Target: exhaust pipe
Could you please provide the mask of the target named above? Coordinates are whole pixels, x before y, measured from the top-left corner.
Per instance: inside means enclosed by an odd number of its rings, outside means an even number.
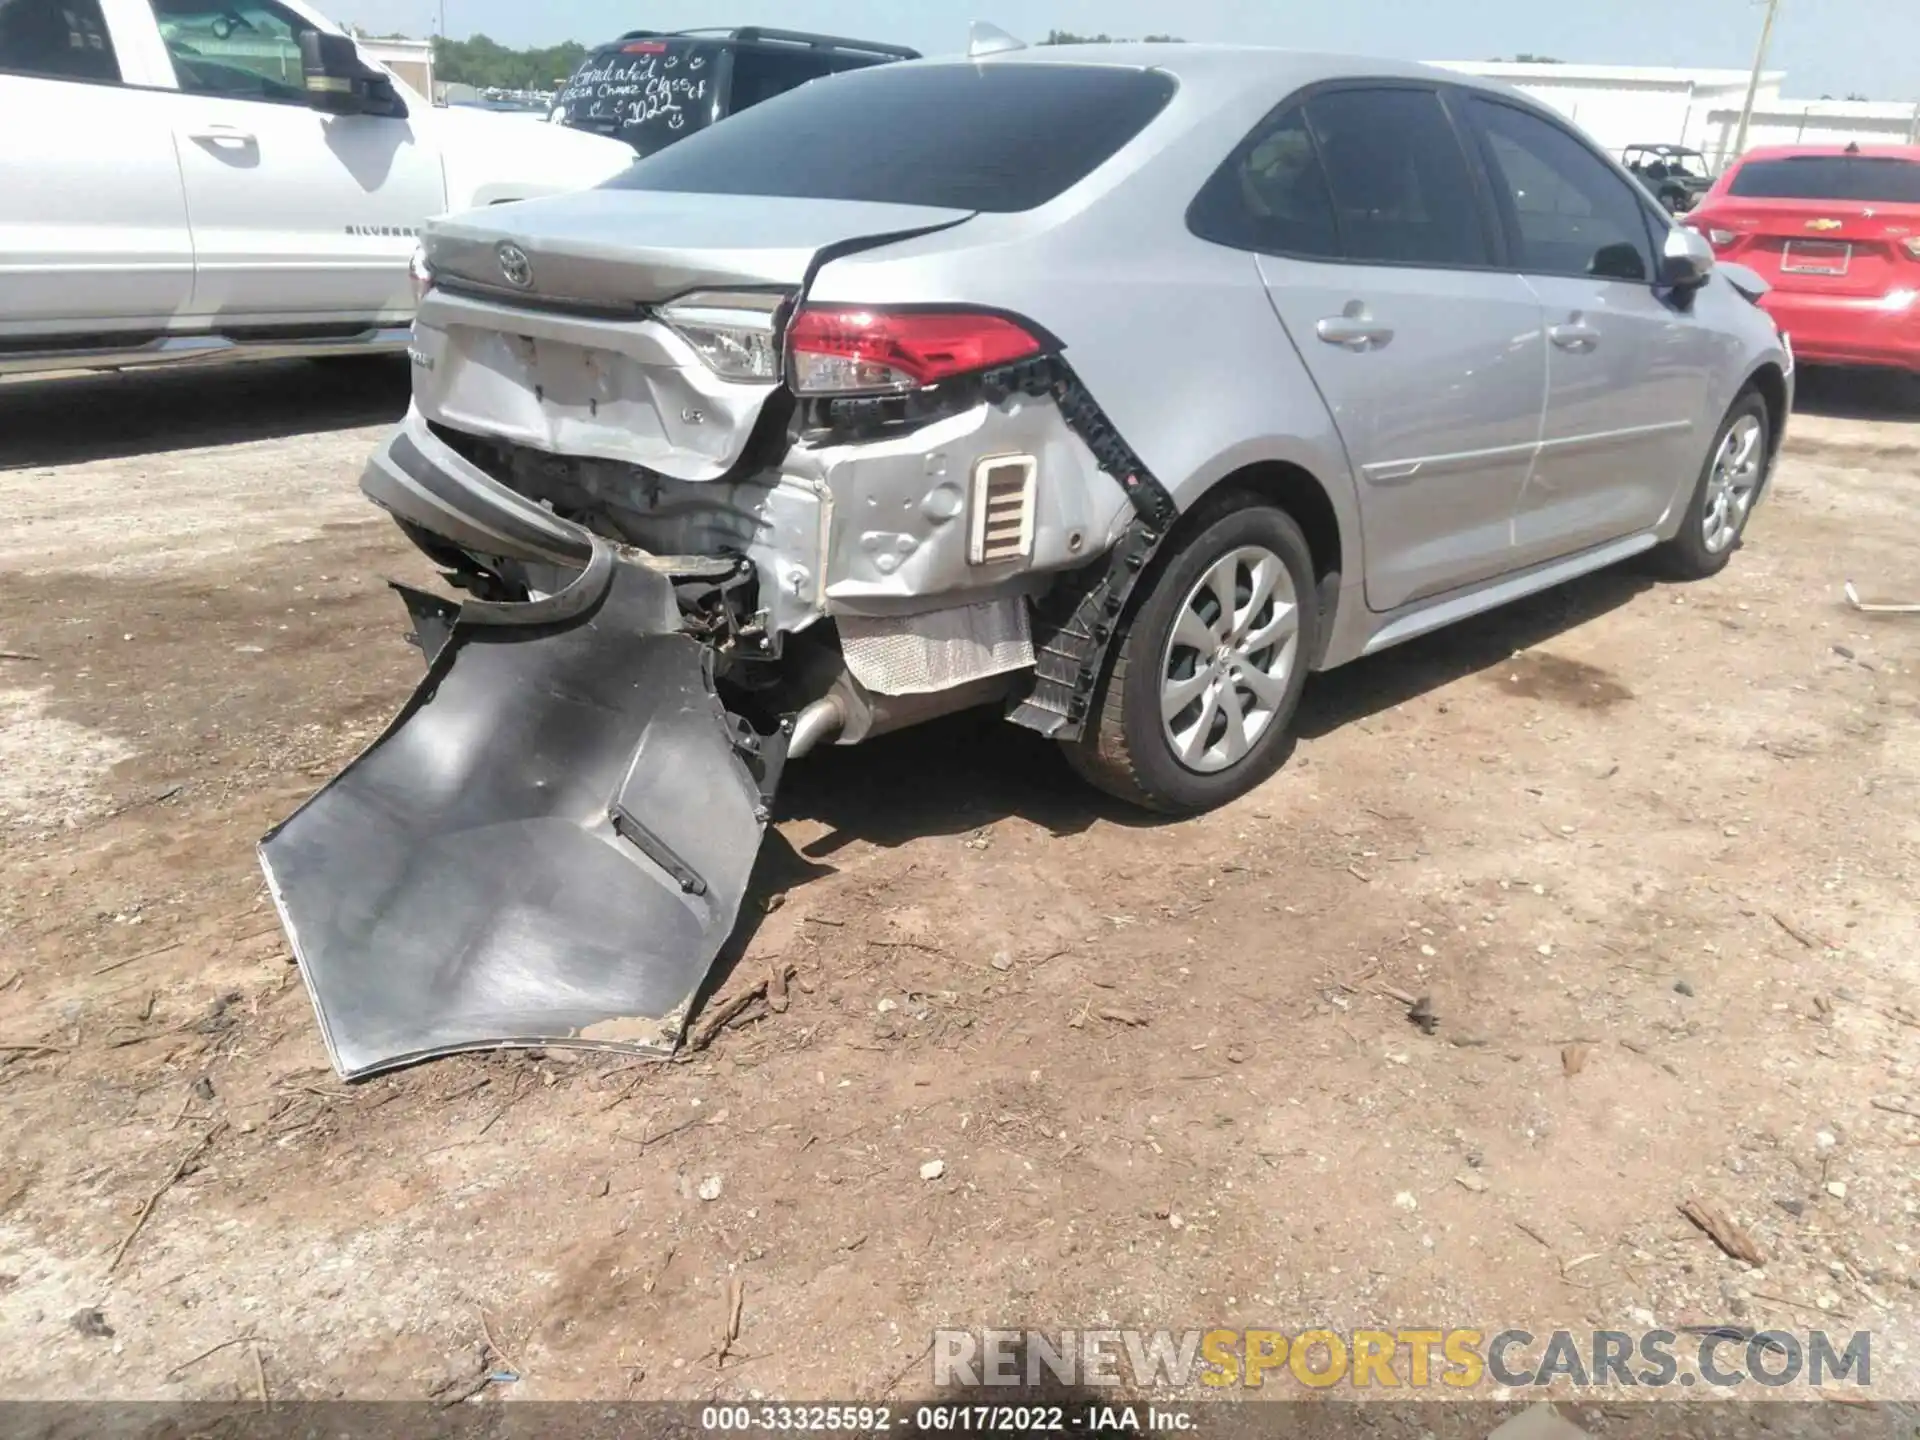
[[[838,694],[830,694],[807,705],[794,720],[791,737],[787,749],[787,759],[803,757],[819,744],[840,733],[846,727],[847,717],[844,703]]]

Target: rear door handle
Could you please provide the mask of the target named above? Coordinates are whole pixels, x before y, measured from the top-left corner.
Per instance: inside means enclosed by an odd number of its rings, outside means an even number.
[[[225,148],[240,148],[257,145],[257,135],[236,126],[219,123],[214,123],[189,131],[189,136],[192,140]]]
[[[1554,345],[1565,350],[1577,352],[1591,351],[1598,345],[1600,337],[1599,332],[1582,322],[1575,321],[1553,326],[1548,329],[1548,337]]]
[[[1393,338],[1394,332],[1392,328],[1372,321],[1363,315],[1346,314],[1341,316],[1324,318],[1318,321],[1315,328],[1318,338],[1326,343],[1340,346],[1356,352],[1364,352],[1385,346]]]

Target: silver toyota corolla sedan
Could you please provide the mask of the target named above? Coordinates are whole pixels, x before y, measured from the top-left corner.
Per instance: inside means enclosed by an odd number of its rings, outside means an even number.
[[[461,215],[432,226],[419,261],[414,406],[363,482],[468,600],[406,595],[430,676],[384,738],[265,842],[266,864],[343,1070],[488,1042],[673,1045],[691,997],[734,919],[782,767],[807,753],[980,704],[1060,742],[1085,777],[1159,811],[1196,812],[1239,796],[1276,768],[1307,676],[1644,552],[1683,580],[1724,567],[1765,487],[1790,406],[1793,362],[1748,273],[1725,266],[1566,120],[1507,89],[1414,65],[1248,49],[1131,45],[1027,50],[874,68],[810,85],[687,138],[599,190]]]

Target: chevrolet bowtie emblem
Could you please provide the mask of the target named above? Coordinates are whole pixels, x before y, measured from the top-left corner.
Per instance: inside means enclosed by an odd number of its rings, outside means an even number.
[[[1805,227],[1812,230],[1829,231],[1841,228],[1843,222],[1837,219],[1821,218],[1807,221]]]

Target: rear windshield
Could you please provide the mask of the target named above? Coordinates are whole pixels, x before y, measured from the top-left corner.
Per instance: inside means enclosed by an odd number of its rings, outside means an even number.
[[[1740,197],[1920,204],[1920,164],[1896,157],[1836,156],[1804,156],[1747,162],[1737,169],[1728,193]]]
[[[883,66],[805,85],[636,163],[608,188],[885,202],[992,212],[1017,212],[1043,204],[1098,168],[1163,109],[1176,88],[1171,78],[1157,71],[1062,64],[910,65]]]
[[[632,41],[603,47],[585,60],[555,99],[556,119],[565,125],[621,138],[645,156],[707,125],[713,117],[716,79],[724,46],[716,43],[676,38]]]

